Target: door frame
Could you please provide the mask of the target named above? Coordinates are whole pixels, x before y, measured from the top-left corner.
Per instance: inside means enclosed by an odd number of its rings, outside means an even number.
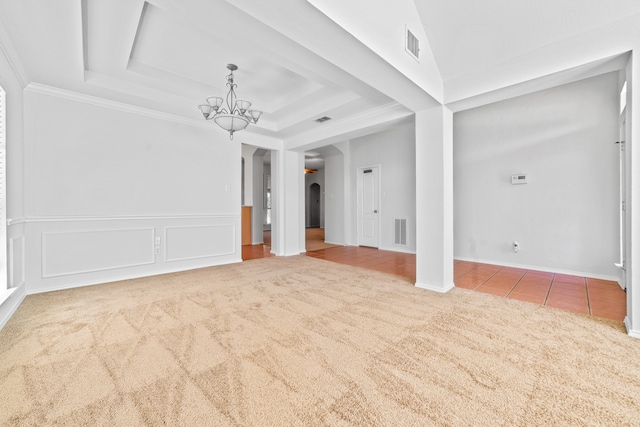
[[[357,168],[356,169],[356,210],[355,214],[356,218],[356,245],[361,247],[361,228],[359,219],[360,203],[360,186],[361,172],[366,169],[377,168],[378,173],[377,180],[378,187],[377,191],[378,203],[378,217],[376,233],[376,237],[377,243],[374,247],[379,249],[381,245],[381,223],[382,211],[381,207],[382,203],[381,190],[382,177],[381,164],[376,164]]]
[[[627,192],[627,165],[626,122],[626,105],[619,116],[619,156],[620,168],[619,172],[620,176],[620,197],[619,204],[620,226],[620,262],[615,264],[621,270],[620,275],[619,284],[623,290],[627,288],[627,276],[626,272],[628,266],[627,259],[627,211],[628,207]]]

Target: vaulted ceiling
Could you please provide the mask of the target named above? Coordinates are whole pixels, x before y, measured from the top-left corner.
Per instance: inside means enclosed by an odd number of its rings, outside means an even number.
[[[605,42],[608,37],[624,40],[640,35],[640,2],[634,0],[599,1],[595,0],[487,0],[473,1],[413,0],[345,2],[341,0],[23,0],[0,0],[0,43],[27,86],[68,91],[170,115],[188,121],[204,122],[197,106],[210,96],[224,96],[228,62],[237,64],[236,78],[238,96],[254,103],[252,107],[265,112],[259,123],[244,131],[259,138],[283,140],[293,147],[328,141],[332,138],[365,133],[405,120],[413,111],[443,103],[457,110],[622,67],[628,47],[624,41],[613,46]],[[406,27],[420,37],[422,60],[416,61],[403,50]],[[320,124],[314,119],[329,115],[333,120]],[[588,42],[591,48],[575,51]]]

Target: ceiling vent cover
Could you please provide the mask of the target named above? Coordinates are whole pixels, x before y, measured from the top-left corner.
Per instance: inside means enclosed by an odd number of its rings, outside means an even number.
[[[320,123],[322,123],[332,119],[332,118],[327,116],[323,116],[323,117],[316,119],[315,118],[315,122]]]
[[[406,45],[405,47],[407,52],[417,60],[419,59],[419,52],[420,50],[419,45],[419,41],[415,35],[407,28],[406,31]]]

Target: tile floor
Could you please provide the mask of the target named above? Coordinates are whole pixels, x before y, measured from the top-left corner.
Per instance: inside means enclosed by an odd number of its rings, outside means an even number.
[[[464,261],[454,260],[454,280],[456,287],[492,294],[498,296],[554,307],[570,311],[619,321],[623,321],[626,314],[626,294],[616,282],[589,278]],[[403,276],[415,281],[416,260],[415,255],[389,251],[385,251],[366,247],[341,246],[305,252],[307,256]],[[271,256],[270,247],[265,245],[243,246],[243,259],[246,260]]]
[[[342,246],[338,247],[306,252],[307,256],[378,271],[407,277],[415,282],[416,266],[415,255],[396,252],[379,250],[374,248],[350,246]]]
[[[616,282],[604,280],[538,271],[456,260],[454,264],[454,280],[456,287],[464,288],[495,295],[559,308],[574,312],[622,321],[626,314],[626,294]]]
[[[242,260],[249,260],[275,256],[275,255],[270,252],[271,247],[267,245],[243,245],[242,248]]]

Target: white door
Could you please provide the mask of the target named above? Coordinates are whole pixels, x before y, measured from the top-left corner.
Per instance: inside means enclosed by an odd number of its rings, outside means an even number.
[[[361,246],[379,247],[379,219],[380,215],[379,210],[379,201],[380,197],[379,192],[379,166],[363,168],[358,169],[357,178],[357,243]]]

